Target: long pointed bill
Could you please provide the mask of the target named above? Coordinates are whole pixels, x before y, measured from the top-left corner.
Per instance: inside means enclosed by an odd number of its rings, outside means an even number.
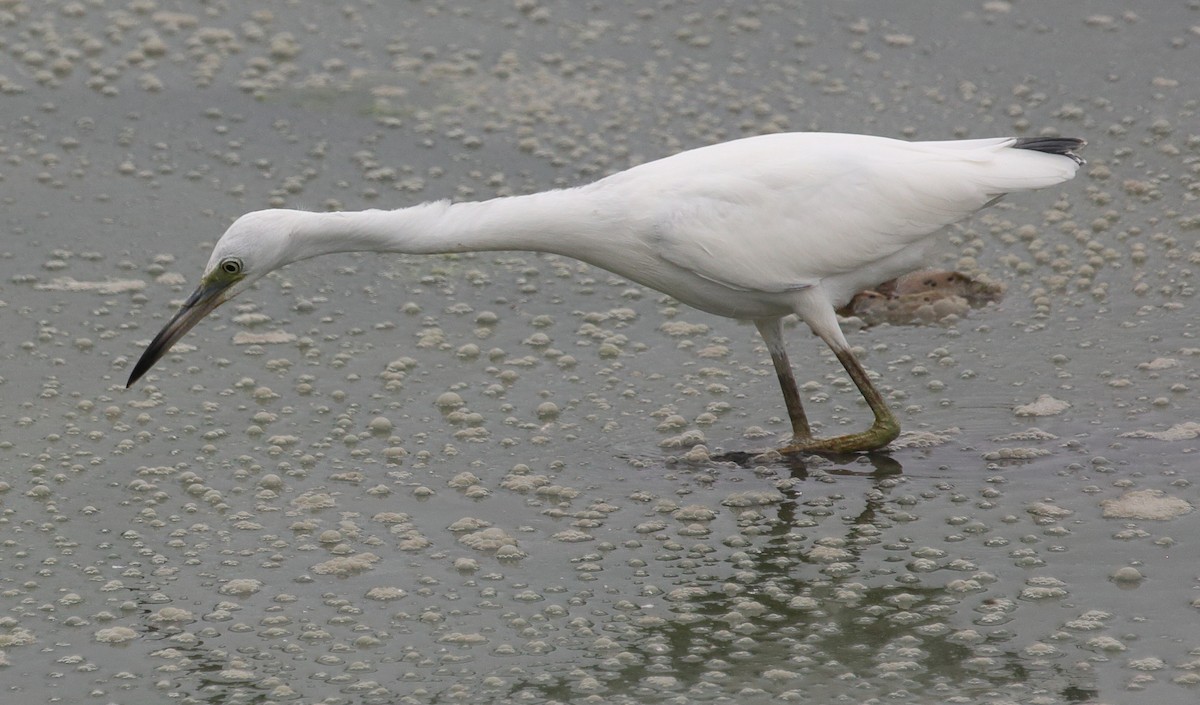
[[[139,379],[181,338],[205,316],[226,300],[224,294],[233,281],[214,281],[209,283],[203,283],[193,292],[174,316],[155,337],[145,350],[133,369],[127,383],[126,388],[130,387]]]

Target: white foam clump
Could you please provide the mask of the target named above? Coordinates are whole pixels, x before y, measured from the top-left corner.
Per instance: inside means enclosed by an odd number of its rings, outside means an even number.
[[[1014,413],[1018,416],[1050,416],[1060,414],[1071,407],[1071,403],[1057,399],[1047,394],[1042,394],[1035,401],[1029,404],[1019,405],[1014,409]]]
[[[218,588],[219,594],[229,595],[246,596],[251,595],[261,590],[263,586],[263,582],[257,579],[249,578],[240,578],[230,580]]]
[[[372,569],[372,565],[380,560],[378,556],[372,553],[364,552],[357,555],[337,557],[313,566],[312,572],[323,575],[335,575],[341,577],[357,574]]]
[[[1138,430],[1122,434],[1121,437],[1130,438],[1146,438],[1167,441],[1189,440],[1200,437],[1200,423],[1194,422],[1184,422],[1175,425],[1164,431],[1156,431]]]
[[[1163,491],[1155,489],[1145,489],[1126,492],[1119,498],[1103,500],[1101,504],[1104,518],[1155,520],[1168,520],[1192,512],[1193,506],[1186,499],[1168,495]]]
[[[99,281],[79,281],[69,277],[58,277],[47,283],[34,285],[36,290],[78,292],[93,291],[103,294],[117,294],[142,291],[146,286],[146,281],[134,279]]]
[[[254,333],[243,331],[239,331],[233,335],[233,343],[236,345],[248,345],[281,344],[291,343],[297,340],[297,335],[283,331],[272,331],[268,332]]]
[[[130,641],[138,637],[138,633],[129,627],[117,626],[98,630],[95,634],[94,637],[97,642],[106,643],[122,643]]]

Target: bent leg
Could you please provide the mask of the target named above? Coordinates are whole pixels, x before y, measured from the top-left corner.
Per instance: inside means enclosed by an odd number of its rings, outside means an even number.
[[[874,415],[874,420],[870,428],[862,432],[825,438],[814,438],[807,441],[795,442],[781,449],[781,452],[859,452],[876,450],[884,447],[899,435],[900,427],[882,396],[871,382],[867,372],[854,356],[838,324],[833,307],[821,291],[810,289],[800,293],[797,302],[797,312],[813,330],[832,350],[868,404]]]

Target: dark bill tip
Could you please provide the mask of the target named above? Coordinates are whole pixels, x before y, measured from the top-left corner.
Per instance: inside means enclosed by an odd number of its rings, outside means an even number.
[[[206,285],[202,284],[187,300],[167,324],[160,330],[135,364],[126,384],[127,390],[147,372],[167,353],[176,342],[209,313],[225,300],[223,294],[230,284],[228,283]]]

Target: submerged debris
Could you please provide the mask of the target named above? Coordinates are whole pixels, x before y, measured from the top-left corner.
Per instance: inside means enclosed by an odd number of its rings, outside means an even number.
[[[1000,301],[1006,288],[1002,283],[953,271],[935,271],[923,270],[899,277],[857,294],[837,312],[844,317],[856,316],[869,326],[887,323],[894,325],[907,325],[939,322],[952,316],[960,318],[972,310]]]

